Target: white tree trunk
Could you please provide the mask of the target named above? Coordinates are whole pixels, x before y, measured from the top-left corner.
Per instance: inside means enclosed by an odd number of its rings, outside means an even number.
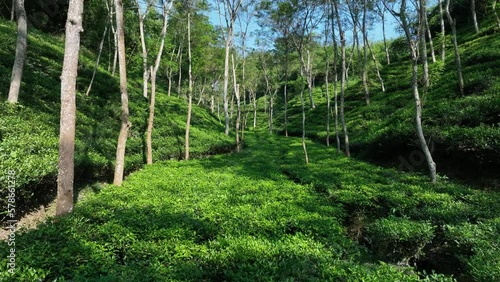
[[[161,34],[160,46],[157,54],[154,67],[151,67],[150,74],[151,72],[151,90],[150,105],[148,122],[147,137],[147,164],[153,164],[152,141],[152,135],[154,119],[155,108],[156,86],[156,76],[159,69],[163,52],[165,41],[166,34],[168,23],[168,15],[171,8],[173,4],[173,0],[169,1],[169,6],[167,6],[167,1],[163,0],[163,24]]]
[[[427,37],[428,37],[431,54],[432,62],[434,63],[436,62],[436,58],[435,53],[433,41],[432,34],[430,30],[430,28],[427,15],[426,14],[425,21],[426,29],[427,33]]]
[[[442,39],[441,46],[442,44],[441,51],[441,55],[443,63],[445,62],[445,56],[446,42],[445,31],[444,14],[442,6],[442,0],[438,0],[439,12],[440,16],[441,34]]]
[[[474,26],[476,34],[477,33],[479,33],[478,21],[477,20],[475,4],[475,0],[470,0],[471,2],[471,10],[473,21]]]
[[[346,43],[345,34],[342,28],[341,19],[340,14],[338,9],[338,5],[336,1],[333,1],[336,15],[337,19],[338,28],[340,36],[341,48],[341,85],[340,90],[341,88],[340,103],[340,114],[341,124],[343,129],[344,139],[344,152],[347,157],[350,157],[350,153],[348,133],[346,123],[345,121],[344,104],[345,89],[347,69],[346,68],[346,56],[345,47]]]
[[[73,207],[74,169],[74,153],[75,141],[76,119],[76,83],[78,64],[80,45],[80,34],[83,30],[82,24],[84,0],[70,0],[68,10],[68,14],[66,23],[65,48],[62,74],[61,77],[61,105],[60,128],[59,154],[58,171],[58,182],[56,205],[56,215],[60,216],[68,213],[72,211]]]
[[[190,135],[191,117],[192,111],[193,84],[192,67],[191,42],[191,14],[192,13],[188,12],[187,37],[188,35],[188,73],[189,77],[188,96],[188,109],[186,122],[185,141],[185,160],[189,160],[190,156],[190,149],[189,145]]]
[[[386,57],[387,64],[390,65],[390,58],[387,41],[386,39],[385,24],[385,9],[381,11],[382,28],[383,38],[384,46]]]
[[[452,37],[454,48],[455,56],[455,60],[457,72],[459,87],[459,91],[462,96],[464,95],[464,83],[462,71],[460,55],[458,47],[456,31],[456,21],[452,18],[449,10],[450,0],[447,0],[445,8],[445,12],[452,30]]]
[[[419,28],[418,35],[420,42],[420,55],[422,63],[423,73],[423,82],[426,89],[430,86],[429,75],[429,71],[427,55],[426,36],[425,37],[426,27],[426,0],[419,0]]]
[[[419,95],[418,86],[418,55],[417,42],[413,40],[407,21],[406,16],[406,0],[402,0],[401,5],[400,12],[390,11],[395,17],[399,17],[402,27],[405,33],[406,39],[412,59],[412,89],[415,102],[416,116],[415,115],[416,125],[416,131],[421,149],[422,149],[428,165],[430,173],[431,182],[434,183],[436,182],[436,165],[433,160],[432,156],[425,139],[423,132],[421,120],[422,107]],[[419,36],[425,36],[425,34],[419,34]]]
[[[120,78],[121,108],[121,128],[117,144],[116,157],[115,170],[113,184],[121,187],[123,181],[125,162],[125,156],[126,144],[130,127],[132,126],[129,120],[128,95],[127,82],[126,57],[125,50],[124,18],[123,5],[122,0],[115,0],[116,22],[117,28],[116,26],[118,58]]]
[[[100,58],[102,53],[104,42],[106,35],[108,27],[107,24],[106,24],[103,32],[101,41],[99,45],[99,48],[97,57],[93,71],[92,77],[88,87],[87,88],[86,92],[86,96],[89,96],[91,90],[95,77],[97,69],[99,65]]]
[[[500,28],[500,19],[497,13],[496,8],[497,0],[494,0],[492,5],[492,9],[495,16],[498,28]]]
[[[11,82],[8,97],[8,103],[18,103],[19,92],[21,84],[23,72],[24,64],[26,58],[27,40],[27,21],[26,14],[24,6],[24,0],[15,0],[15,10],[17,25],[17,33],[16,50],[14,63],[12,71]]]
[[[147,58],[148,56],[147,49],[145,41],[144,28],[144,19],[140,13],[140,10],[139,12],[139,25],[141,44],[142,51],[143,67],[143,97],[147,98],[148,94],[148,84],[149,74]]]

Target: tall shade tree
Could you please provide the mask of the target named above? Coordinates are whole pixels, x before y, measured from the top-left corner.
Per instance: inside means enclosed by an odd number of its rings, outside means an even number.
[[[389,50],[386,37],[385,26],[385,15],[386,9],[384,5],[380,5],[379,1],[375,1],[375,4],[377,9],[376,11],[379,16],[380,16],[381,20],[382,28],[382,32],[384,47],[386,57],[386,61],[389,66],[390,62],[390,57]]]
[[[497,0],[493,0],[492,7],[493,12],[495,16],[498,28],[500,28],[500,19],[497,13],[496,8]]]
[[[332,5],[332,9],[335,11],[335,15],[337,19],[338,30],[340,35],[341,54],[340,58],[341,62],[341,84],[340,91],[341,89],[340,102],[340,114],[341,124],[343,129],[344,139],[344,152],[347,157],[350,157],[350,152],[348,132],[346,123],[345,118],[345,109],[344,102],[345,98],[346,76],[347,71],[346,66],[346,44],[345,33],[342,27],[342,21],[339,10],[339,6],[336,0],[330,0],[330,4]]]
[[[119,186],[121,186],[123,180],[125,161],[126,144],[129,130],[132,125],[129,121],[129,115],[127,81],[127,76],[125,46],[123,0],[115,0],[116,29],[118,45],[118,59],[120,78],[121,113],[121,126],[117,144],[115,170],[113,184]]]
[[[340,153],[341,149],[340,148],[340,139],[338,127],[338,87],[337,89],[338,83],[338,46],[335,29],[335,21],[336,17],[335,16],[333,4],[331,4],[331,1],[328,1],[329,7],[329,14],[328,18],[330,18],[331,29],[334,54],[333,68],[334,72],[334,103],[335,131],[336,143],[337,153]]]
[[[65,48],[62,74],[61,77],[61,104],[60,127],[59,157],[58,168],[58,183],[56,205],[56,215],[63,215],[72,211],[73,207],[74,165],[75,132],[76,122],[76,83],[80,43],[80,32],[83,31],[82,24],[84,0],[70,0],[66,25]]]
[[[327,21],[324,26],[324,47],[323,45],[325,56],[325,89],[327,102],[326,115],[326,144],[329,148],[330,144],[330,120],[331,102],[329,84],[330,63],[328,47],[329,30],[330,26],[330,22],[331,17],[329,16],[325,18]]]
[[[472,17],[473,21],[474,28],[476,33],[480,32],[479,31],[478,20],[477,22],[476,7],[475,0],[470,0],[471,8]]]
[[[286,1],[261,1],[258,14],[259,19],[259,23],[262,28],[270,28],[270,31],[275,34],[277,38],[276,43],[277,43],[283,46],[284,52],[283,72],[285,77],[283,88],[284,108],[283,117],[284,115],[284,126],[285,136],[288,136],[288,94],[290,55],[291,31],[294,20],[290,15],[292,7],[290,3]]]
[[[99,44],[98,52],[91,79],[86,91],[85,96],[89,96],[96,74],[99,64],[103,49],[104,46],[104,42],[108,31],[108,24],[111,23],[112,25],[112,14],[108,12],[108,18],[105,24],[100,43]],[[108,10],[109,12],[109,7]]]
[[[189,144],[192,109],[193,89],[193,84],[192,63],[191,40],[191,11],[189,10],[187,14],[187,30],[188,52],[188,73],[189,77],[188,96],[188,109],[186,122],[185,139],[185,160],[189,160],[190,156],[190,149]]]
[[[235,88],[235,92],[237,100],[237,108],[238,112],[236,126],[236,140],[237,150],[240,151],[244,140],[244,136],[246,121],[246,115],[243,114],[243,112],[246,107],[246,97],[247,87],[246,74],[246,70],[247,44],[246,46],[248,32],[252,19],[256,12],[256,3],[253,1],[248,1],[242,8],[241,14],[238,18],[240,30],[241,52],[242,61],[241,64],[241,82],[240,87]],[[241,126],[241,132],[239,131]],[[243,101],[240,99],[243,98]]]
[[[229,61],[230,51],[234,44],[234,28],[235,22],[238,12],[242,5],[243,0],[218,0],[218,6],[219,14],[221,22],[222,22],[222,14],[224,14],[225,25],[226,29],[225,31],[223,30],[225,41],[225,49],[224,72],[223,98],[225,121],[225,134],[228,135],[229,133],[229,101],[228,96],[229,74]],[[223,6],[223,13],[220,8],[220,7],[221,1]]]
[[[27,41],[27,21],[26,14],[24,6],[24,0],[14,0],[13,4],[16,17],[17,25],[17,33],[16,50],[14,63],[12,71],[11,82],[8,97],[8,103],[17,103],[18,101],[19,93],[23,72],[24,65],[26,57]]]
[[[426,27],[427,35],[429,42],[429,44],[432,60],[434,64],[436,61],[434,46],[433,41],[432,34],[431,32],[429,23],[427,15],[425,17],[425,23]]]
[[[147,142],[147,164],[153,164],[152,140],[152,136],[154,119],[155,110],[156,88],[156,78],[160,65],[164,47],[168,23],[168,16],[173,4],[174,0],[162,0],[162,13],[163,23],[160,38],[160,46],[155,61],[155,65],[150,67],[151,85],[151,90],[149,112],[148,122],[146,144]]]
[[[309,94],[310,104],[311,108],[315,108],[314,101],[312,95],[312,68],[310,62],[310,45],[312,40],[313,32],[318,25],[321,19],[318,15],[318,11],[320,7],[318,2],[307,0],[303,0],[301,1],[295,1],[292,5],[291,9],[288,11],[290,16],[296,19],[297,23],[292,30],[292,38],[293,44],[298,54],[300,63],[300,79],[306,78]],[[306,132],[306,121],[304,96],[304,88],[302,84],[300,88],[300,96],[302,112],[302,145],[305,157],[306,164],[309,164],[309,159],[305,140]],[[307,55],[308,64],[307,64],[303,55]]]
[[[139,0],[135,0],[137,8],[137,13],[139,21],[139,31],[141,43],[142,56],[143,64],[143,97],[147,98],[148,94],[148,83],[150,72],[149,74],[148,58],[148,54],[145,37],[144,26],[144,22],[151,8],[153,1],[149,0],[145,3],[145,8],[143,13],[142,10],[143,6]]]
[[[454,49],[455,55],[455,59],[458,81],[459,87],[459,91],[461,95],[464,95],[464,83],[461,63],[460,54],[458,46],[457,37],[456,24],[456,20],[452,18],[450,11],[450,0],[446,0],[445,8],[445,12],[452,31],[452,38]]]
[[[358,27],[359,25],[363,36],[365,32],[366,26],[366,11],[367,5],[365,0],[363,4],[357,1],[346,0],[347,6],[349,9],[349,11],[353,25],[353,49],[356,44],[358,57],[357,60],[359,66],[360,76],[363,85],[365,96],[366,105],[370,105],[370,96],[367,78],[367,46],[366,48],[367,42],[365,35],[363,38],[363,59],[361,58],[360,47],[358,36]],[[359,24],[359,19],[361,11],[361,5],[363,7],[362,24]],[[355,54],[352,52],[351,60]]]
[[[422,79],[426,89],[430,86],[429,75],[429,71],[427,55],[426,34],[425,36],[427,19],[426,10],[426,0],[419,0],[419,24],[418,35],[420,42],[420,53],[423,71],[423,75]]]
[[[416,113],[415,117],[416,125],[416,131],[420,147],[423,152],[429,168],[431,183],[436,183],[436,166],[424,136],[421,119],[422,111],[422,106],[419,93],[418,84],[418,43],[420,39],[418,37],[424,36],[426,35],[419,32],[417,38],[415,39],[410,28],[407,17],[407,13],[406,0],[401,0],[399,12],[396,12],[393,8],[389,9],[391,13],[399,22],[404,32],[410,53],[412,62],[412,78],[411,82],[413,97],[414,95]],[[418,23],[422,26],[425,22]]]
[[[443,5],[442,0],[438,0],[439,12],[440,17],[441,35],[441,59],[443,63],[445,62],[445,58],[446,52],[445,53],[446,46],[445,27],[444,16]]]

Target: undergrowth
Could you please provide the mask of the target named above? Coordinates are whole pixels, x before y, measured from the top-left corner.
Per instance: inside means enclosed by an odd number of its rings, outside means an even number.
[[[108,185],[78,203],[70,216],[50,220],[36,229],[16,235],[17,276],[2,275],[4,280],[27,281],[37,278],[47,281],[223,281],[361,281],[451,281],[450,275],[473,277],[480,281],[490,281],[498,276],[498,244],[497,239],[499,203],[498,194],[477,191],[446,181],[434,186],[426,183],[422,176],[397,172],[340,156],[324,146],[308,142],[311,164],[304,165],[300,139],[275,137],[259,132],[247,135],[244,152],[185,162],[171,161],[160,162],[131,174],[121,187]],[[440,257],[458,262],[453,269],[439,269],[437,265],[424,269],[418,267],[425,257]],[[433,269],[443,272],[449,276],[432,274]],[[9,247],[3,241],[0,247],[5,252]],[[6,260],[0,264],[5,271]],[[445,257],[449,253],[455,257]]]

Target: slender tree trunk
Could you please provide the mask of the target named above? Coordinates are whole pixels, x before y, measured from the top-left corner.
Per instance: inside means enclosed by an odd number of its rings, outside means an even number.
[[[156,73],[153,67],[153,66],[150,67],[151,79],[151,90],[149,110],[148,124],[147,128],[146,145],[147,147],[146,162],[148,165],[153,164],[153,159],[152,140],[152,136],[154,121],[155,108],[156,88]]]
[[[112,51],[111,44],[111,32],[109,28],[108,30],[107,38],[108,40],[108,50],[107,71],[110,72],[111,72],[111,49]],[[111,26],[115,23],[111,22]]]
[[[441,34],[442,39],[441,46],[442,44],[441,51],[441,55],[443,63],[445,62],[445,51],[446,47],[445,26],[444,18],[443,14],[444,14],[442,6],[442,0],[438,0],[439,12],[440,16]]]
[[[464,95],[464,83],[461,64],[460,55],[458,47],[456,31],[456,20],[452,19],[449,9],[450,0],[447,0],[445,8],[445,12],[452,30],[452,36],[454,48],[455,56],[455,60],[459,85],[459,91],[462,96]]]
[[[120,133],[118,138],[116,156],[116,161],[113,185],[121,186],[123,180],[125,161],[125,153],[128,134],[129,129],[132,125],[129,121],[128,94],[127,85],[126,64],[125,43],[123,13],[123,5],[122,0],[115,0],[116,22],[116,30],[118,45],[118,54],[120,78],[121,106],[122,113],[121,114],[121,126]]]
[[[112,70],[112,76],[114,77],[115,75],[117,62],[118,60],[118,36],[115,27],[115,26],[112,21],[111,24],[111,30],[113,35],[114,45],[114,52]],[[110,1],[109,8],[110,18],[114,13],[115,15],[115,25],[116,23],[116,15],[115,0],[108,0]]]
[[[256,93],[252,90],[251,89],[251,93],[253,100],[253,126],[254,130],[256,128],[257,120],[257,106]]]
[[[148,82],[149,78],[148,61],[148,51],[146,47],[146,41],[144,38],[144,19],[139,10],[139,33],[141,36],[142,59],[142,96],[145,98],[149,97],[148,96]],[[140,7],[137,8],[140,9]]]
[[[368,83],[367,70],[367,62],[368,64],[367,51],[368,39],[366,33],[367,33],[366,28],[366,17],[368,2],[367,0],[364,0],[363,10],[363,14],[361,30],[362,33],[364,46],[363,47],[363,58],[362,79],[365,92],[365,98],[367,105],[370,105],[370,95]]]
[[[327,54],[326,63],[325,82],[326,91],[327,107],[327,115],[326,128],[327,130],[326,143],[329,148],[330,144],[330,111],[331,107],[329,89],[329,67],[328,56]]]
[[[336,143],[337,153],[340,153],[340,139],[338,127],[338,93],[337,89],[338,83],[338,47],[336,38],[335,27],[335,18],[334,14],[335,8],[331,0],[330,1],[330,7],[331,11],[330,11],[332,34],[332,38],[334,49],[334,107],[335,125],[335,129]]]
[[[431,182],[434,183],[436,182],[436,165],[433,160],[432,156],[425,139],[422,127],[421,119],[422,111],[422,107],[419,95],[418,86],[418,68],[417,61],[415,53],[412,65],[413,74],[412,77],[412,85],[413,93],[415,101],[416,117],[416,125],[417,133],[420,145],[423,151],[427,161],[430,173]],[[413,52],[416,53],[415,49]]]
[[[95,64],[93,71],[92,77],[88,87],[87,86],[86,96],[89,96],[91,90],[95,77],[97,69],[99,65],[100,58],[102,53],[104,43],[108,27],[107,24],[106,24],[103,32],[101,41],[99,45],[99,49]]]
[[[402,0],[401,4],[401,8],[399,13],[399,17],[403,28],[412,58],[412,89],[415,101],[416,117],[416,127],[417,135],[419,140],[420,146],[425,156],[430,172],[431,183],[436,183],[436,165],[433,160],[432,156],[426,142],[423,132],[421,120],[422,107],[419,95],[418,86],[418,57],[416,43],[412,38],[409,27],[407,22],[405,8],[406,10],[406,0]],[[419,34],[419,36],[425,36],[425,34]]]
[[[384,82],[382,77],[378,66],[378,62],[376,58],[369,42],[366,34],[364,34],[366,43],[366,45],[371,55],[372,59],[372,60],[374,63],[374,64],[379,82],[381,84],[381,88],[382,92],[385,92],[385,87]]]
[[[240,152],[241,150],[241,142],[243,137],[240,138],[241,113],[240,94],[240,86],[241,85],[237,84],[235,89],[235,93],[237,102],[237,108],[236,127],[236,146],[237,152]]]
[[[341,31],[341,51],[342,71],[341,86],[340,109],[341,124],[342,124],[344,136],[344,150],[346,157],[350,157],[349,139],[348,136],[347,128],[345,120],[344,103],[345,91],[346,73],[345,60],[346,62],[345,55],[345,37],[343,33],[343,31]]]
[[[312,67],[310,50],[308,48],[307,53],[307,62],[306,73],[308,85],[308,89],[310,104],[313,109],[316,107],[313,99],[312,92],[313,84]]]
[[[210,106],[210,108],[212,115],[215,111],[215,98],[213,92],[211,95]]]
[[[191,117],[192,109],[193,86],[192,67],[191,43],[191,19],[190,12],[188,12],[188,23],[187,27],[188,33],[187,31],[188,41],[188,64],[189,62],[188,69],[189,78],[188,95],[188,110],[186,123],[185,140],[185,160],[189,160],[190,154],[189,140],[190,136]]]
[[[144,21],[149,9],[149,7],[147,7],[143,15],[141,12],[141,6],[139,2],[139,0],[136,0],[137,9],[137,13],[139,18],[139,30],[141,45],[142,52],[143,68],[143,97],[147,98],[148,94],[148,81],[150,73],[149,73],[147,60],[148,56],[147,48],[145,40],[144,27]]]
[[[182,59],[183,55],[182,52],[182,48],[179,48],[179,54],[180,54],[178,58],[178,69],[179,67],[178,76],[178,83],[177,87],[178,97],[181,97],[182,91]]]
[[[273,132],[273,123],[274,105],[274,95],[270,93],[269,98],[269,133],[272,134]]]
[[[71,212],[73,208],[74,168],[74,153],[75,141],[76,119],[76,83],[80,43],[80,34],[83,30],[82,24],[84,0],[70,0],[68,10],[68,14],[66,23],[65,48],[62,74],[61,77],[61,105],[60,128],[59,156],[58,169],[58,182],[56,205],[56,215],[60,216]]]
[[[386,57],[387,64],[390,65],[390,58],[388,46],[386,38],[385,25],[385,7],[381,12],[382,30],[383,36],[383,40]]]
[[[432,62],[434,63],[436,62],[436,58],[435,53],[433,41],[432,34],[430,30],[430,28],[427,15],[425,17],[425,24],[427,32],[427,36],[429,41],[429,45],[431,53]]]
[[[300,94],[301,103],[302,117],[302,145],[305,157],[305,163],[307,164],[309,163],[309,159],[307,151],[306,140],[305,141],[306,135],[306,128],[305,124],[306,120],[305,109],[304,92],[304,87],[302,84]],[[301,68],[301,77],[304,77],[304,70],[303,72],[304,67],[302,65]]]
[[[206,76],[204,79],[204,80],[203,84],[202,84],[199,97],[197,105],[198,106],[203,103],[204,106],[205,104],[205,100],[204,96],[205,88],[207,80]]]
[[[167,96],[169,97],[171,96],[172,80],[172,74],[170,69],[168,72],[167,78],[168,84]]]
[[[241,117],[240,98],[240,86],[241,85],[237,84],[236,69],[234,54],[235,53],[231,53],[232,69],[233,78],[234,96],[236,97],[237,109],[237,115],[235,127],[235,139],[237,151],[238,153],[240,150],[240,134],[239,130]]]
[[[167,96],[169,97],[171,96],[171,92],[173,81],[173,66],[168,66],[167,69],[167,75],[168,85]],[[170,55],[170,62],[173,62],[175,54],[176,48],[174,47]]]
[[[326,140],[326,144],[329,148],[330,144],[330,112],[331,106],[329,87],[329,76],[330,66],[328,48],[328,37],[329,21],[330,19],[327,15],[327,21],[325,25],[325,39],[324,43],[325,59],[325,88],[327,102],[326,119],[326,129],[327,133]]]
[[[430,85],[429,76],[429,72],[427,54],[426,38],[425,34],[426,30],[426,0],[419,0],[419,28],[418,35],[420,42],[420,47],[421,49],[420,54],[422,63],[423,71],[423,83],[426,90]]]
[[[473,21],[474,26],[476,34],[477,33],[479,33],[478,21],[477,20],[475,4],[475,0],[470,0],[471,2],[471,10]]]
[[[227,39],[225,45],[225,53],[224,70],[223,101],[224,112],[225,120],[225,135],[229,135],[229,103],[228,95],[229,73],[229,59],[230,47],[230,43],[229,39]]]
[[[11,78],[11,82],[8,97],[8,103],[18,103],[19,92],[21,84],[23,72],[24,64],[26,58],[27,40],[27,21],[26,14],[24,6],[24,0],[15,0],[15,10],[17,25],[17,36],[15,58]]]
[[[151,76],[151,90],[150,105],[148,122],[147,137],[147,164],[153,164],[152,140],[152,136],[154,120],[155,109],[156,87],[156,76],[159,69],[163,52],[168,22],[168,14],[172,6],[173,2],[172,0],[167,8],[167,2],[163,0],[163,24],[161,33],[161,37],[160,46],[156,58],[154,67],[152,66],[150,70]]]
[[[284,122],[285,136],[288,137],[288,110],[288,83],[289,76],[288,73],[289,53],[288,46],[288,42],[286,42],[285,67],[285,76],[284,95]]]
[[[500,19],[497,13],[496,8],[497,0],[494,0],[492,5],[492,9],[495,16],[498,28],[500,29]]]
[[[231,95],[231,101],[229,105],[230,109],[230,122],[232,122],[234,110],[234,90],[233,88],[233,93]]]
[[[339,75],[335,74],[334,85],[334,105],[335,125],[335,132],[337,149],[337,153],[340,153],[341,149],[340,139],[338,127],[338,118],[339,114],[338,109],[338,92],[337,88],[338,84],[338,76]]]
[[[10,21],[14,21],[15,16],[16,2],[18,0],[12,0],[11,10]]]
[[[341,123],[343,128],[344,138],[344,151],[346,156],[350,158],[350,153],[348,133],[346,124],[345,120],[344,105],[345,85],[346,79],[346,60],[345,43],[346,41],[344,32],[342,28],[341,20],[337,5],[338,5],[336,1],[332,1],[334,4],[335,11],[337,19],[338,28],[340,36],[341,48],[341,86],[340,109],[340,113]]]

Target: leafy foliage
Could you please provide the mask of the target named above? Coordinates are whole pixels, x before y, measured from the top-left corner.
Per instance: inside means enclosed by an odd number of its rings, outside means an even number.
[[[16,170],[18,217],[40,202],[47,203],[54,197],[57,172],[59,116],[60,102],[60,74],[63,55],[63,41],[35,30],[30,30],[29,45],[19,105],[9,105],[4,102],[0,103],[0,153],[2,160],[0,164],[0,180],[2,184],[0,192],[0,203],[3,207],[6,200],[7,185],[6,170]],[[120,117],[120,108],[118,78],[113,76],[103,68],[99,68],[90,96],[84,96],[94,65],[94,55],[83,47],[79,68],[79,75],[77,83],[77,122],[75,163],[77,184],[93,179],[108,180],[113,171]],[[188,109],[183,98],[169,97],[163,92],[159,92],[157,100],[157,112],[153,134],[153,160],[179,159],[183,156],[184,146],[185,117]],[[130,115],[132,126],[127,146],[126,165],[125,169],[128,174],[142,167],[145,162],[145,134],[147,125],[148,101],[141,96],[141,84],[132,77],[130,84]],[[219,121],[207,111],[199,107],[194,107],[192,117],[192,136],[191,147],[192,155],[199,157],[220,152],[232,150],[231,139],[222,133]],[[0,63],[0,87],[8,90],[11,65],[14,55],[13,48],[0,48],[1,57],[6,59]],[[1,40],[8,46],[15,46],[15,25],[0,19]]]

